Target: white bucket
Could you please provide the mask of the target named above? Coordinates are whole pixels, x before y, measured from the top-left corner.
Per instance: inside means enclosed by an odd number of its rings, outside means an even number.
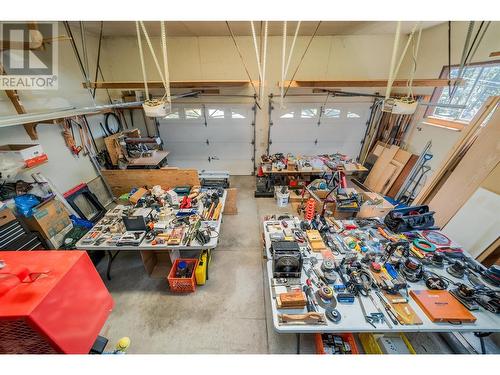
[[[276,194],[277,203],[278,207],[286,207],[288,204],[289,196],[290,194],[288,190],[286,193],[282,193],[278,190],[275,192]]]

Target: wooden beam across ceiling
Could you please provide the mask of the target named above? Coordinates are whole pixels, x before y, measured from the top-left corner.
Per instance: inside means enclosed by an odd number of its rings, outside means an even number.
[[[290,84],[290,88],[329,88],[352,87],[386,87],[389,80],[312,80],[295,80],[293,81],[285,81],[283,86],[288,87]],[[412,86],[415,87],[444,87],[450,85],[461,84],[462,80],[458,80],[438,79],[414,79]],[[409,80],[394,80],[392,87],[406,87]]]
[[[201,80],[197,81],[171,81],[169,86],[173,89],[182,88],[182,89],[211,88],[236,87],[242,87],[250,84],[250,80],[225,80],[221,81],[209,80]],[[144,89],[144,83],[140,81],[115,81],[111,82],[91,82],[88,84],[85,82],[81,83],[84,88],[107,89]],[[162,81],[148,81],[148,87],[151,88],[156,89],[164,87]]]
[[[27,112],[18,95],[17,90],[4,90],[7,96],[11,102],[15,109],[17,113],[21,115],[27,113]],[[23,125],[25,129],[31,140],[37,140],[38,138],[36,127],[39,123],[27,123]],[[0,75],[4,75],[5,71],[2,65],[0,63]]]

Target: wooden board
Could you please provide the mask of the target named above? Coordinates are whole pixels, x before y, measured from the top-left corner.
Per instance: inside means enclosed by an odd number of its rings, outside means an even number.
[[[164,188],[187,185],[190,186],[201,185],[198,176],[198,171],[194,169],[134,169],[132,170],[102,170],[101,173],[110,187],[113,193],[117,197],[125,193],[128,193],[131,189],[145,186],[150,187],[158,184]]]
[[[416,163],[419,157],[420,156],[412,154],[400,173],[399,174],[386,194],[388,197],[394,198],[401,188],[403,184],[406,180],[409,174]]]
[[[403,169],[410,158],[412,154],[404,150],[399,149],[391,162],[392,165],[395,165],[396,168],[395,171],[389,179],[385,181],[380,191],[384,195],[387,193],[394,182],[398,177]]]
[[[497,166],[500,161],[500,109],[497,109],[488,123],[481,132],[475,141],[442,186],[437,192],[429,203],[430,208],[436,212],[435,217],[436,225],[442,227],[448,223],[448,222],[473,194],[488,176]]]
[[[373,80],[332,80],[326,81],[304,80],[284,81],[284,87],[297,88],[311,88],[360,87],[387,87],[388,83],[388,80],[380,79],[375,79]],[[456,83],[460,85],[463,80],[433,79],[414,79],[411,86],[418,87],[442,87],[455,84]],[[394,80],[391,87],[407,87],[408,81],[400,79],[401,80]],[[277,85],[281,85],[280,81]]]
[[[398,146],[393,145],[388,148],[384,148],[381,153],[374,165],[369,174],[363,184],[373,191],[378,192],[375,188],[380,177],[383,172],[389,164],[391,160],[392,160],[399,149]]]
[[[237,203],[237,197],[238,189],[236,188],[229,188],[226,190],[227,194],[223,213],[226,215],[234,215],[238,214]]]
[[[104,142],[112,163],[114,165],[118,165],[118,160],[122,155],[121,148],[117,140],[121,135],[126,134],[132,138],[136,138],[140,137],[140,131],[137,129],[133,129],[123,132],[119,132],[110,136],[104,138]]]
[[[167,151],[157,150],[151,156],[147,156],[138,158],[133,158],[129,159],[129,165],[132,166],[136,167],[143,166],[155,166],[159,164],[168,156],[169,152]]]

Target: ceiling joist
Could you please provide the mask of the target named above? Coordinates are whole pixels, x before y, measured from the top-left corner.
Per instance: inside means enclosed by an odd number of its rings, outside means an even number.
[[[170,81],[170,87],[174,89],[190,89],[217,88],[240,87],[247,86],[251,82],[248,80],[225,80],[221,81],[211,80],[200,80],[198,81]],[[144,82],[136,81],[115,81],[111,82],[89,82],[89,84],[83,81],[82,85],[84,88],[99,89],[144,89]],[[163,89],[164,87],[162,81],[148,81],[148,88]]]
[[[285,81],[283,86],[287,87],[289,84],[291,88],[329,88],[352,87],[356,87],[360,88],[364,87],[368,88],[373,87],[386,87],[388,83],[388,80],[296,80],[292,81]],[[412,85],[414,87],[443,87],[456,84],[461,85],[463,81],[443,79],[414,79]],[[408,80],[403,79],[393,81],[392,87],[407,87]]]

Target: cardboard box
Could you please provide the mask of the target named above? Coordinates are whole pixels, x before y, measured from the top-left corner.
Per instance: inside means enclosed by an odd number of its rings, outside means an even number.
[[[357,216],[359,218],[383,217],[390,211],[395,208],[392,204],[386,200],[385,200],[383,196],[377,193],[369,192],[360,192],[363,198],[363,203]]]
[[[37,144],[7,144],[0,146],[0,155],[2,154],[12,156],[17,159],[24,161],[26,167],[31,167],[41,163],[49,159],[44,152],[41,146]]]
[[[72,225],[70,218],[63,204],[58,200],[52,199],[42,203],[34,208],[33,209],[33,216],[23,219],[31,230],[39,232],[44,239],[49,240],[56,238],[59,233],[67,229],[68,226]]]

